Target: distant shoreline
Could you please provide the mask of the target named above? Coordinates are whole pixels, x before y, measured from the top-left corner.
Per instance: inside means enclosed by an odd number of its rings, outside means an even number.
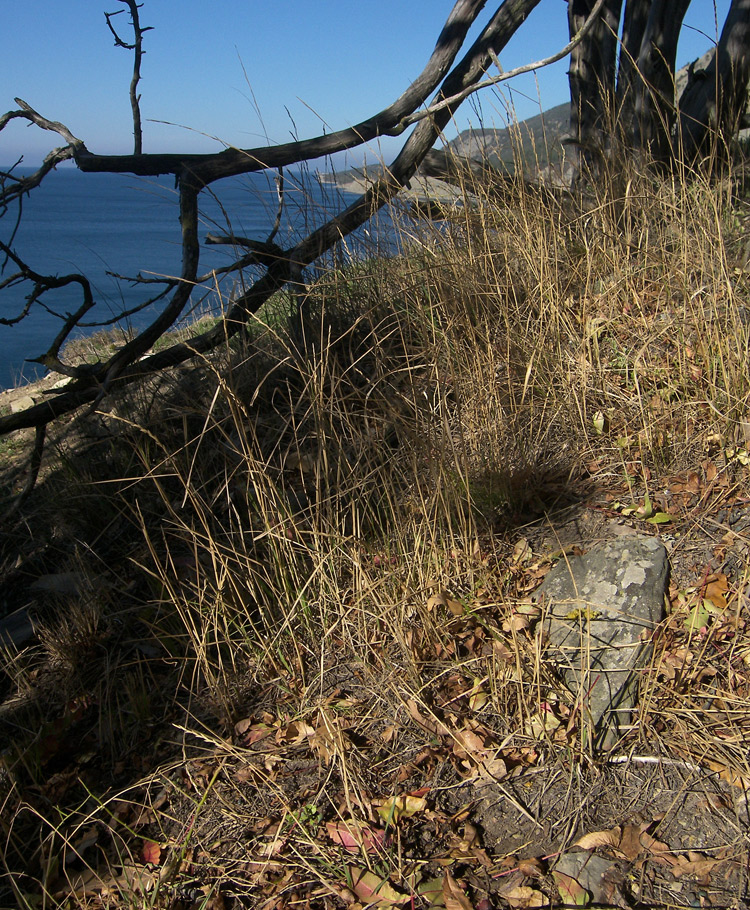
[[[397,195],[409,204],[448,203],[463,203],[463,192],[458,188],[436,178],[417,175]],[[358,173],[358,169],[351,171],[320,174],[319,179],[322,184],[334,187],[342,192],[361,195],[382,176],[382,169],[374,167],[371,171]]]

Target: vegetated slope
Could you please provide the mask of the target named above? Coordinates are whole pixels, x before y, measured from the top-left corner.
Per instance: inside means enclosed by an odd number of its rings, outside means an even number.
[[[524,120],[516,122],[509,121],[507,127],[488,129],[468,129],[463,131],[447,145],[460,156],[484,160],[502,170],[514,171],[518,160],[523,160],[530,176],[544,174],[546,170],[563,175],[566,169],[565,139],[570,136],[570,102],[565,102]],[[715,51],[711,49],[694,61],[678,70],[675,76],[676,96],[680,98],[686,87],[691,73],[699,75],[708,67]]]
[[[563,103],[521,122],[513,123],[502,129],[469,129],[463,131],[447,146],[460,156],[472,158],[482,158],[499,168],[513,170],[519,155],[531,167],[541,169],[550,165],[559,166],[564,159],[564,147],[562,140],[568,135],[570,126],[570,103]]]

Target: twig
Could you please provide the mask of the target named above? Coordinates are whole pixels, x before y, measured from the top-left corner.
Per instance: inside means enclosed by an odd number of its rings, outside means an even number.
[[[126,4],[131,14],[131,23],[134,33],[134,40],[132,44],[125,42],[118,34],[111,22],[111,18],[125,10],[119,10],[113,13],[104,13],[107,25],[115,40],[115,46],[134,51],[134,68],[129,90],[133,121],[134,145],[134,155],[142,155],[142,129],[140,109],[140,97],[137,93],[137,89],[140,78],[140,69],[143,52],[142,47],[142,35],[154,27],[141,27],[138,10],[142,4],[138,4],[135,0],[119,0]]]
[[[272,242],[280,227],[284,203],[284,178],[283,167],[278,167],[278,175],[275,182],[277,191],[278,201],[278,206],[275,221],[265,243],[269,244]]]
[[[553,55],[535,62],[523,65],[504,73],[497,56],[493,50],[488,51],[490,58],[500,71],[498,75],[490,77],[466,88],[462,91],[428,106],[427,108],[402,118],[397,129],[390,135],[395,135],[417,122],[433,116],[437,112],[461,103],[469,96],[484,88],[496,85],[523,74],[543,68],[562,59],[570,53],[586,36],[593,26],[604,4],[604,0],[598,0],[583,26],[567,45]]]

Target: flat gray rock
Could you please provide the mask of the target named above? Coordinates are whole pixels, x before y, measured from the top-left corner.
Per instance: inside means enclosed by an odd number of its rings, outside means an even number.
[[[576,698],[576,709],[582,711],[592,746],[611,749],[620,735],[620,727],[629,722],[638,689],[638,670],[651,656],[650,633],[666,614],[664,604],[669,569],[667,551],[657,538],[639,536],[611,541],[583,556],[560,562],[550,571],[533,598],[544,607],[540,626],[549,644],[544,657],[554,661],[567,686]]]

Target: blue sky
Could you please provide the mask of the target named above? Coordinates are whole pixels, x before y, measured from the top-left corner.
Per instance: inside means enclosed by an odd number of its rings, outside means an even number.
[[[141,86],[145,151],[215,151],[227,144],[248,147],[306,137],[350,125],[390,104],[419,73],[429,56],[454,0],[314,0],[144,0],[141,23],[155,27],[145,35]],[[0,110],[15,109],[14,96],[20,96],[48,119],[62,121],[96,153],[132,152],[132,125],[128,95],[132,61],[130,53],[114,47],[103,14],[125,6],[116,0],[23,0],[4,19],[3,53],[0,57]],[[473,104],[466,102],[451,133],[470,124],[504,125],[511,104],[520,119],[567,100],[566,61],[515,82],[513,90],[484,91]],[[500,58],[505,70],[548,55],[567,43],[566,0],[543,0]],[[678,54],[678,66],[706,51],[726,15],[730,0],[692,0]],[[36,128],[14,124],[0,135],[0,161],[5,165],[24,155],[24,164],[35,164],[60,141]],[[383,147],[369,146],[368,158],[393,157],[396,140],[384,140]],[[497,4],[489,1],[480,22],[485,23]],[[127,12],[115,18],[127,37]]]

